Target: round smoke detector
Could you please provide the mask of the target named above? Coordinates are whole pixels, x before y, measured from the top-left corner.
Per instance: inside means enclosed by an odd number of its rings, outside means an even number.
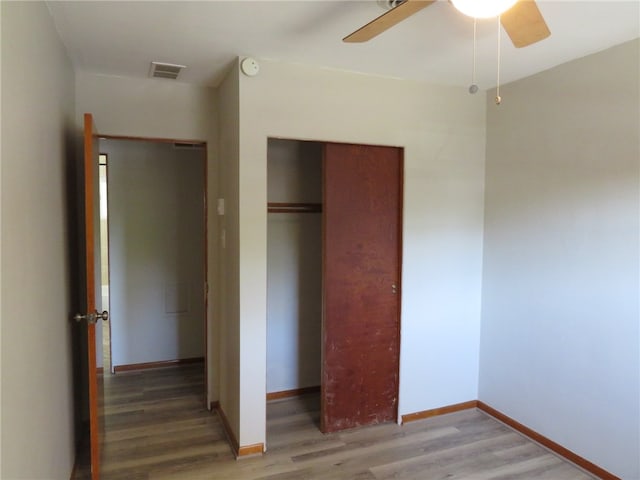
[[[403,3],[407,0],[377,0],[377,4],[383,9],[385,10],[389,10],[396,7],[402,3]]]
[[[242,72],[246,75],[252,77],[257,75],[259,71],[259,65],[257,61],[250,57],[246,57],[248,58],[243,59],[240,65]]]

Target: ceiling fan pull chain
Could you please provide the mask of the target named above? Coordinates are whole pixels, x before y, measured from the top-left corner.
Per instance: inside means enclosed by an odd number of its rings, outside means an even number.
[[[477,20],[474,16],[473,21],[473,57],[472,76],[472,80],[471,84],[469,88],[469,93],[473,94],[477,93],[478,87],[476,81],[476,68],[477,46]]]
[[[497,28],[498,32],[497,39],[497,73],[496,90],[496,94],[495,101],[496,105],[501,105],[500,86],[500,72],[501,42],[501,20],[499,15],[497,18]]]

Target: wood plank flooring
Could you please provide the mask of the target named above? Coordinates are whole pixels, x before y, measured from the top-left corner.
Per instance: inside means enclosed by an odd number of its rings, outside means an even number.
[[[197,364],[104,377],[102,480],[261,480],[322,479],[379,480],[385,479],[466,480],[510,479],[585,480],[593,477],[528,440],[492,418],[474,409],[402,425],[387,424],[324,435],[318,430],[319,414],[319,399],[317,394],[270,402],[267,408],[267,454],[235,461],[218,418],[203,407],[203,367]],[[89,478],[86,471],[78,474],[79,479]]]

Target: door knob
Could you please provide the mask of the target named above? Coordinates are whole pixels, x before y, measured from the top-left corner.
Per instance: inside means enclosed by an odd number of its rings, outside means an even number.
[[[398,289],[396,284],[392,284],[391,287],[392,292],[393,294],[397,294]]]
[[[73,317],[76,322],[80,322],[82,320],[87,320],[88,323],[95,324],[99,320],[107,321],[109,317],[108,311],[98,312],[97,310],[93,313],[83,314],[77,314]]]

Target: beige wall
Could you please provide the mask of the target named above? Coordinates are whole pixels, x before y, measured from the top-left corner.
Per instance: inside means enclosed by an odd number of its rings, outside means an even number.
[[[482,327],[479,399],[624,479],[640,479],[640,277],[640,41],[636,40],[502,87],[502,105],[497,109],[488,94],[486,200]]]
[[[84,72],[76,72],[76,114],[79,122],[83,113],[92,113],[98,133],[108,135],[207,141],[207,201],[208,223],[207,280],[209,285],[208,308],[207,312],[208,322],[208,401],[217,400],[219,394],[217,389],[218,355],[215,335],[217,327],[215,320],[219,299],[215,294],[217,290],[218,270],[217,263],[218,219],[216,215],[216,204],[218,181],[217,111],[215,90],[162,79],[145,79],[98,75]]]
[[[238,68],[236,63],[218,88],[220,164],[219,193],[225,204],[225,212],[220,218],[219,286],[220,312],[219,336],[220,352],[220,404],[237,439],[239,435],[240,415],[240,315],[239,292],[240,285],[239,258],[240,239],[239,224],[239,183],[238,179],[239,157],[239,89]]]
[[[239,218],[240,244],[240,444],[248,445],[265,441],[267,230],[267,141],[268,137],[404,146],[404,192],[401,356],[399,410],[400,415],[470,400],[477,398],[484,184],[485,104],[483,97],[469,95],[464,88],[441,87],[423,83],[381,78],[271,61],[261,61],[260,73],[255,77],[240,76]]]
[[[106,135],[126,135],[138,137],[202,140],[212,142],[215,151],[216,127],[215,90],[211,88],[201,87],[164,79],[145,79],[100,75],[79,71],[76,75],[77,110],[79,119],[83,113],[93,113],[98,133]]]
[[[69,245],[75,242],[75,232],[69,230],[70,218],[67,206],[76,199],[67,197],[73,194],[75,178],[67,176],[75,159],[74,76],[70,62],[58,37],[46,6],[39,2],[1,2],[2,107],[1,251],[2,299],[1,312],[2,444],[0,477],[8,479],[69,479],[74,459],[73,409],[71,346],[71,282],[70,253],[75,259],[76,251],[69,252]]]

